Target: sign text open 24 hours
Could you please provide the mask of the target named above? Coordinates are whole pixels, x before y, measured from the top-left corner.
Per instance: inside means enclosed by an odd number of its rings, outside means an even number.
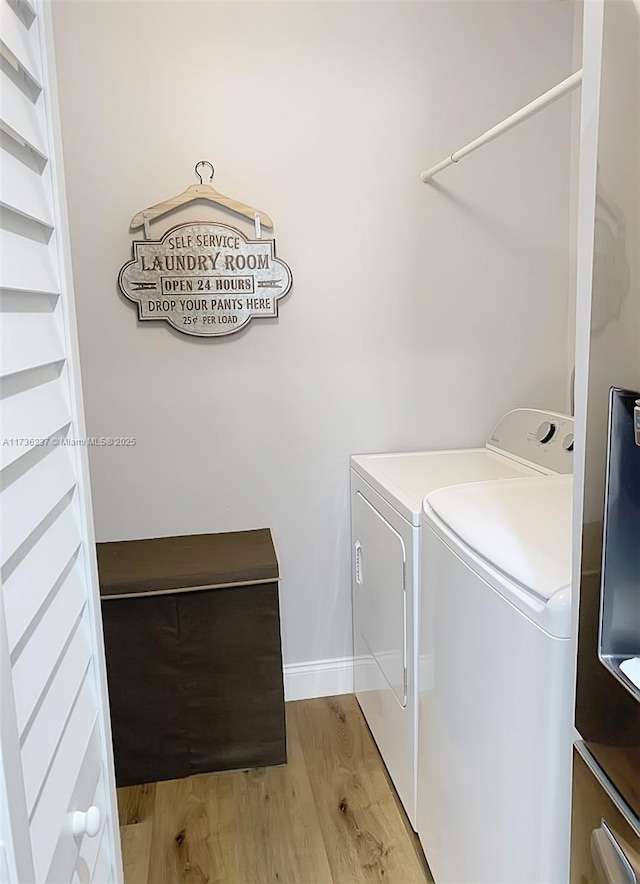
[[[125,296],[136,303],[140,320],[165,320],[181,332],[201,336],[219,336],[235,332],[257,317],[274,317],[278,315],[278,301],[291,289],[292,275],[287,263],[276,257],[274,240],[250,240],[240,231],[224,224],[201,222],[175,226],[158,241],[139,240],[132,243],[133,259],[121,268],[118,283]]]

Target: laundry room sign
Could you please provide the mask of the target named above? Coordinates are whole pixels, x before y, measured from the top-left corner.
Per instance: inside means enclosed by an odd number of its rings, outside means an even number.
[[[253,318],[278,316],[278,301],[289,292],[292,284],[291,270],[285,262],[275,256],[275,240],[263,239],[250,240],[238,229],[219,223],[199,222],[172,227],[160,240],[135,240],[132,245],[133,259],[123,266],[119,275],[119,287],[126,297],[137,304],[139,320],[164,320],[184,334],[211,337],[231,334],[246,326]]]

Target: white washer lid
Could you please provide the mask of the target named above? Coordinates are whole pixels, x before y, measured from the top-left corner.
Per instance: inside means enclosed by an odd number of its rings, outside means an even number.
[[[426,503],[460,540],[484,559],[530,593],[545,601],[571,584],[572,476],[556,476],[507,479],[457,486],[436,490],[427,497]]]

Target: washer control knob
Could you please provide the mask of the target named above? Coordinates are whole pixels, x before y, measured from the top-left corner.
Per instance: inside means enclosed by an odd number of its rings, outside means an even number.
[[[538,428],[536,432],[536,437],[537,441],[543,444],[549,442],[554,436],[556,429],[556,425],[549,421],[543,421]]]
[[[564,438],[562,444],[563,449],[568,452],[572,452],[574,448],[574,433],[568,433]]]

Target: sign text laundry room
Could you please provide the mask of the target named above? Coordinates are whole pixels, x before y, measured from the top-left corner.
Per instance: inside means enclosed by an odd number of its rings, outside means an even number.
[[[234,333],[248,324],[253,318],[278,316],[278,300],[287,294],[292,284],[291,270],[285,262],[275,256],[275,241],[267,239],[250,240],[238,229],[219,223],[199,222],[176,226],[165,233],[161,240],[137,240],[132,243],[133,259],[123,266],[119,275],[119,287],[125,296],[136,303],[140,320],[164,320],[180,331],[192,335],[213,337]]]

